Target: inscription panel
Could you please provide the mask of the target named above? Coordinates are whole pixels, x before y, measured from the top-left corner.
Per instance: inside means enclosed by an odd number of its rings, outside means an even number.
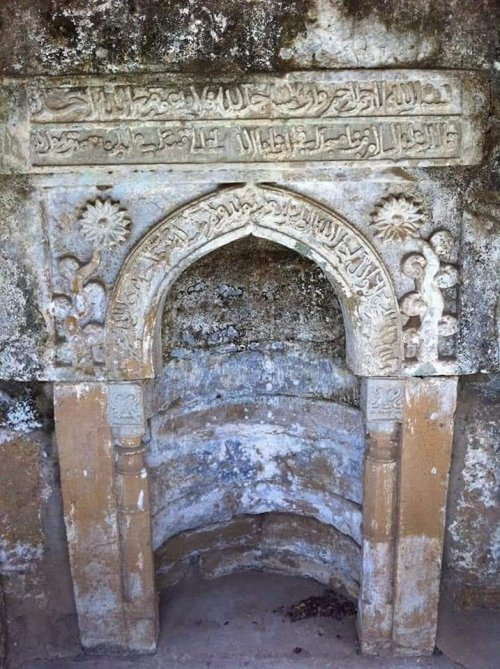
[[[370,116],[458,114],[462,111],[462,92],[458,80],[445,74],[424,72],[416,73],[365,73],[340,72],[336,73],[299,73],[276,79],[266,76],[236,84],[199,82],[185,83],[179,78],[171,77],[169,82],[146,85],[135,85],[131,83],[105,83],[93,82],[86,85],[63,85],[32,93],[32,120],[37,123],[65,123],[70,121],[161,120],[194,119],[216,120],[235,119],[304,118],[354,116]]]
[[[480,82],[467,73],[420,71],[340,71],[321,73],[294,73],[279,77],[264,75],[246,78],[240,82],[208,82],[174,75],[107,82],[92,78],[33,83],[30,93],[30,154],[33,167],[135,164],[167,164],[325,162],[356,164],[367,162],[405,163],[418,165],[473,164],[481,159],[481,133],[477,118],[480,113]],[[470,90],[475,90],[474,102]]]
[[[409,120],[389,118],[383,119],[367,118],[349,122],[333,118],[328,123],[306,120],[300,122],[261,122],[233,123],[221,122],[208,124],[200,122],[183,123],[165,122],[129,125],[61,126],[47,126],[31,130],[31,157],[33,165],[79,165],[129,163],[221,163],[323,161],[356,161],[440,159],[454,159],[460,156],[462,127],[458,121],[448,117],[416,118]]]

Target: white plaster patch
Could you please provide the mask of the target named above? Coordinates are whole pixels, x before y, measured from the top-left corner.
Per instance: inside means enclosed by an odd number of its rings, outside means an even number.
[[[281,49],[280,56],[285,60],[292,60],[295,66],[311,67],[314,63],[321,62],[323,67],[373,67],[374,62],[381,67],[408,61],[418,62],[430,56],[437,47],[437,36],[429,37],[426,33],[410,31],[390,31],[387,26],[378,19],[375,13],[361,20],[356,21],[342,12],[341,3],[337,0],[315,0],[311,13],[316,20],[307,24],[306,34],[297,37],[291,45]]]
[[[0,572],[4,572],[22,570],[26,569],[35,560],[40,559],[43,555],[43,546],[40,544],[35,545],[25,544],[18,542],[11,544],[4,539],[0,537]]]
[[[28,433],[42,427],[42,423],[32,400],[26,398],[22,398],[13,402],[6,412],[5,420],[5,424],[0,427],[7,427],[17,432]]]

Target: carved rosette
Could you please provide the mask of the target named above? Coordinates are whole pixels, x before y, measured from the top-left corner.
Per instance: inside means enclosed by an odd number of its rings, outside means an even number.
[[[124,210],[119,209],[117,205],[107,201],[96,200],[94,204],[88,204],[80,219],[80,227],[82,235],[91,243],[95,252],[99,252],[106,249],[109,249],[125,241],[129,233],[128,227],[130,223],[127,214]]]
[[[101,263],[102,254],[124,242],[129,234],[130,221],[127,212],[111,201],[98,199],[87,204],[77,221],[79,232],[91,247],[92,253],[90,260],[83,262],[74,255],[61,256],[58,261],[59,289],[53,296],[53,311],[56,325],[57,349],[57,364],[61,366],[71,366],[75,369],[90,374],[94,374],[95,368],[104,365],[104,323],[107,305],[105,285],[96,276]]]
[[[448,312],[447,303],[455,305],[456,295],[450,295],[448,289],[454,289],[459,281],[458,268],[449,261],[455,256],[455,242],[450,232],[444,229],[435,231],[427,240],[420,237],[420,229],[427,221],[428,217],[420,200],[403,195],[392,195],[379,203],[373,211],[371,225],[375,236],[387,242],[404,242],[411,238],[415,239],[417,250],[404,256],[401,262],[401,272],[414,281],[414,290],[404,295],[400,300],[406,361],[413,364],[434,366],[438,362],[443,362],[454,357],[454,342],[451,338],[458,330],[456,315]]]
[[[422,203],[416,199],[401,195],[397,196],[391,195],[380,202],[375,208],[372,214],[372,226],[375,236],[380,238],[385,241],[402,241],[409,237],[419,237],[419,231],[425,220],[425,214]]]

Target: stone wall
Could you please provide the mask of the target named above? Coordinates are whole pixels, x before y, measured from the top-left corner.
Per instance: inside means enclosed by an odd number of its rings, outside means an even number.
[[[95,0],[88,2],[84,0],[5,0],[0,11],[1,24],[7,27],[0,53],[1,71],[9,75],[133,71],[162,69],[182,71],[240,73],[244,71],[266,71],[350,67],[424,67],[481,68],[487,66],[494,55],[496,6],[494,0],[478,4],[472,0],[401,1],[323,0],[253,0],[243,3],[238,0],[210,0],[186,3],[182,0]]]
[[[3,383],[0,387],[0,503],[0,572],[5,611],[5,625],[3,633],[9,642],[9,657],[14,667],[18,661],[40,656],[62,655],[76,652],[79,646],[62,511],[56,447],[52,435],[52,402],[50,386],[41,384],[27,386],[19,383]]]
[[[498,523],[498,458],[500,442],[500,427],[498,417],[500,413],[500,378],[496,376],[479,376],[462,379],[457,408],[448,508],[447,537],[445,548],[446,582],[455,596],[456,606],[500,606],[500,577],[499,572],[500,550],[500,539]]]
[[[6,619],[5,602],[4,598],[2,577],[0,577],[0,668],[5,669],[7,661],[7,632]]]

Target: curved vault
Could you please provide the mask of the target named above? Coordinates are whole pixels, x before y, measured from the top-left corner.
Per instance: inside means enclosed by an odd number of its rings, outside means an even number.
[[[172,537],[159,547],[155,554],[157,581],[159,589],[167,588],[188,577],[217,578],[241,571],[251,570],[310,577],[329,587],[342,589],[354,598],[358,596],[361,573],[361,547],[333,527],[309,517],[288,513],[267,513],[267,514],[235,516],[231,521],[195,529]]]
[[[341,586],[354,597],[358,592],[361,555],[362,464],[364,452],[363,423],[357,404],[357,381],[344,364],[345,346],[342,313],[331,286],[317,266],[295,252],[264,240],[235,242],[200,259],[183,272],[167,295],[162,318],[163,368],[150,393],[151,432],[146,461],[151,475],[151,510],[158,585],[163,588],[193,573],[213,578],[239,570],[256,569],[311,577],[329,586]],[[227,323],[234,323],[230,344],[219,334],[227,332]],[[349,395],[352,406],[342,404]]]

